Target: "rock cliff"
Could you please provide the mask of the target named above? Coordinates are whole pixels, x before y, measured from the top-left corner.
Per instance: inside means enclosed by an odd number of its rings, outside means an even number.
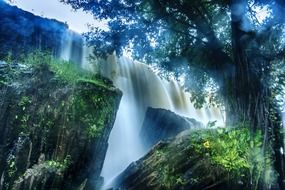
[[[65,56],[67,55],[62,55],[65,50],[68,50],[67,54],[70,56],[65,58],[70,60],[77,64],[81,64],[83,53],[83,41],[82,37],[78,34],[69,30],[67,24],[58,21],[54,19],[50,19],[37,16],[31,13],[10,5],[6,3],[2,0],[0,0],[0,47],[0,60],[6,59],[8,55],[16,59],[21,59],[23,56],[36,50],[46,51],[50,52],[53,56],[58,57]]]
[[[13,189],[92,189],[101,184],[100,174],[107,148],[108,137],[112,128],[122,93],[103,79],[98,78],[97,81],[79,80],[75,83],[71,83],[61,78],[46,64],[41,64],[35,67],[34,66],[12,63],[0,62],[0,132],[1,136],[0,141],[0,190]]]

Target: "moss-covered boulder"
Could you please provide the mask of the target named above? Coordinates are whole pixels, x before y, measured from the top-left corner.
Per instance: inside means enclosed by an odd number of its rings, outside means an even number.
[[[94,189],[100,182],[100,174],[108,145],[107,141],[115,119],[121,96],[121,92],[115,88],[106,80],[98,77],[94,77],[89,79],[83,76],[76,75],[69,75],[64,64],[60,65],[54,65],[43,63],[32,66],[28,64],[21,64],[0,62],[0,180],[0,189],[78,189],[76,188]]]
[[[113,189],[128,190],[207,190],[231,190],[240,189],[244,190],[255,189],[278,189],[276,185],[276,172],[272,170],[272,161],[270,154],[266,154],[261,147],[262,143],[261,134],[252,137],[249,130],[245,128],[233,128],[227,129],[223,128],[211,129],[191,129],[183,132],[174,138],[162,141],[155,145],[149,153],[139,160],[133,163],[122,173],[114,180],[112,185]],[[259,186],[258,181],[263,181],[266,186]],[[265,173],[262,172],[264,167],[266,168]]]

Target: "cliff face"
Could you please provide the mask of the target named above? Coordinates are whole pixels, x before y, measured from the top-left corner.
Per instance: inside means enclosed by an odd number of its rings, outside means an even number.
[[[14,58],[18,59],[22,56],[32,52],[36,49],[43,51],[47,51],[51,53],[56,57],[60,57],[65,48],[69,48],[65,46],[71,46],[69,51],[71,61],[75,63],[80,64],[83,52],[82,45],[83,47],[83,41],[80,35],[68,30],[67,24],[58,21],[53,19],[49,19],[37,16],[33,14],[10,5],[1,0],[0,1],[0,47],[0,60],[2,60],[10,54]]]
[[[122,93],[109,84],[101,85],[85,80],[79,81],[74,84],[60,79],[47,65],[43,65],[36,67],[13,63],[0,62],[0,132],[1,136],[0,141],[0,190],[13,189],[73,189],[77,188],[94,189],[99,184],[101,180],[99,176],[101,171],[107,148],[108,137],[112,128]]]

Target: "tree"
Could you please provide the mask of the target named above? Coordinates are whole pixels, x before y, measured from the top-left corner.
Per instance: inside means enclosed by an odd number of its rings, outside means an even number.
[[[285,20],[281,13],[285,10],[285,1],[281,0],[169,0],[112,0],[106,1],[60,0],[71,5],[75,9],[81,9],[91,12],[96,19],[105,20],[110,28],[106,31],[94,26],[86,36],[89,42],[96,47],[94,52],[96,56],[104,57],[114,52],[121,55],[125,49],[130,49],[134,58],[149,63],[154,63],[162,69],[167,76],[171,75],[179,78],[184,75],[185,86],[193,95],[191,99],[199,106],[205,103],[206,89],[214,83],[219,87],[217,93],[222,101],[226,111],[226,118],[229,125],[240,123],[248,123],[253,134],[258,130],[262,130],[264,137],[263,146],[265,151],[272,146],[272,154],[275,159],[274,166],[279,175],[278,180],[280,189],[285,189],[285,163],[284,155],[281,150],[284,150],[284,140],[282,134],[283,127],[280,112],[280,96],[284,90],[284,72],[279,68],[284,68],[285,54],[284,44]],[[261,182],[259,187],[264,189]]]

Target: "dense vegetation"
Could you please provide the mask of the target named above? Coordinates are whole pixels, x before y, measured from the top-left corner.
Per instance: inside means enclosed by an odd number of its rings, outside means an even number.
[[[56,58],[48,52],[36,51],[30,54],[19,56],[18,60],[27,68],[34,69],[38,72],[51,72],[59,81],[58,83],[75,86],[82,84],[89,84],[108,90],[112,90],[116,89],[112,86],[112,82],[93,73],[84,70],[73,63]],[[93,94],[93,92],[83,91],[79,91],[72,94],[73,97],[68,99],[69,100],[60,102],[60,105],[54,105],[53,107],[60,106],[54,110],[49,110],[58,114],[63,111],[66,112],[70,112],[68,120],[72,120],[76,119],[75,117],[81,118],[83,123],[89,127],[87,131],[89,136],[93,138],[98,136],[105,124],[105,120],[110,112],[112,112],[112,107],[106,106],[103,98],[105,90],[98,94]],[[30,107],[33,100],[29,95],[23,95],[19,101],[18,105],[23,112],[20,116],[16,115],[17,119],[23,122],[19,125],[24,129],[27,129],[31,122],[29,121],[31,117],[26,113],[30,112],[26,110]],[[17,71],[17,68],[13,68],[13,61],[12,55],[9,55],[4,59],[9,65],[6,75],[1,80],[2,85],[8,85],[14,82],[21,73]],[[94,105],[97,111],[104,107],[105,107],[104,114],[98,115],[92,115],[89,110],[94,108]],[[44,117],[39,124],[40,126],[43,121],[46,125],[51,126],[56,125],[56,122]],[[108,105],[113,105],[114,103],[110,98]],[[9,77],[12,73],[16,74],[14,78]],[[77,110],[77,115],[71,113]],[[52,101],[47,107],[51,107]],[[74,105],[74,107],[70,107],[69,105]],[[65,110],[65,108],[69,109],[71,110]]]
[[[226,128],[219,128],[194,129],[186,130],[178,135],[174,138],[158,142],[150,151],[150,152],[141,159],[132,164],[118,177],[113,182],[114,187],[121,187],[127,189],[136,189],[140,190],[147,189],[153,189],[157,190],[162,189],[172,190],[189,189],[213,189],[217,190],[232,189],[254,189],[252,190],[260,189],[259,184],[262,181],[264,189],[278,189],[278,185],[276,182],[278,174],[272,167],[273,160],[269,151],[264,155],[262,148],[262,136],[261,131],[257,132],[253,140],[248,126],[239,125]],[[265,170],[265,175],[262,174]]]
[[[178,144],[170,146],[166,146],[159,149],[154,153],[155,165],[150,167],[155,167],[155,170],[159,173],[158,177],[162,183],[162,187],[168,189],[175,189],[175,187],[190,184],[194,187],[199,184],[207,185],[209,181],[213,180],[212,186],[213,189],[222,183],[226,183],[231,184],[233,189],[239,186],[243,189],[258,189],[258,182],[262,180],[268,190],[275,184],[277,175],[270,165],[272,161],[270,154],[267,153],[266,159],[263,159],[262,146],[262,137],[260,131],[258,133],[255,137],[255,139],[251,139],[249,129],[242,127],[236,127],[234,128],[226,129],[222,128],[202,130],[192,130],[187,138],[188,145],[180,152],[180,158],[176,157],[172,159],[171,154],[173,154],[175,148],[180,150],[183,146]],[[187,178],[186,172],[183,170],[186,168],[180,167],[178,163],[186,160],[184,156],[188,157],[187,161],[193,173],[191,179]],[[262,173],[265,165],[266,167],[266,173],[263,177]],[[175,166],[179,169],[174,169]]]
[[[49,53],[36,51],[33,53],[19,56],[16,62],[10,54],[5,58],[6,62],[0,61],[0,131],[2,135],[0,142],[0,172],[2,173],[1,188],[6,189],[28,189],[32,187],[36,189],[75,189],[83,183],[94,189],[100,174],[103,163],[102,155],[106,153],[108,137],[113,125],[121,94],[112,84],[109,80],[82,70],[72,63],[56,59]],[[89,178],[91,182],[86,182]]]
[[[272,154],[274,168],[277,172],[279,188],[284,190],[285,168],[283,130],[280,112],[280,102],[284,87],[284,40],[285,20],[283,14],[285,7],[284,1],[278,0],[234,0],[230,1],[224,0],[145,0],[119,0],[102,1],[60,0],[69,4],[76,9],[82,8],[86,11],[93,13],[96,18],[107,21],[109,26],[109,30],[104,30],[94,27],[87,35],[89,42],[96,46],[95,55],[103,57],[115,52],[120,56],[124,50],[130,51],[134,58],[150,63],[155,63],[161,70],[163,75],[175,77],[184,81],[185,87],[192,92],[192,100],[199,107],[205,103],[207,98],[212,102],[220,103],[225,109],[226,113],[227,124],[232,125],[239,123],[247,124],[253,140],[260,130],[263,136],[262,151],[264,160],[268,151]],[[259,181],[257,186],[260,190],[266,186],[263,181]],[[266,171],[264,170],[261,175],[265,177]],[[263,12],[263,19],[258,13]]]

